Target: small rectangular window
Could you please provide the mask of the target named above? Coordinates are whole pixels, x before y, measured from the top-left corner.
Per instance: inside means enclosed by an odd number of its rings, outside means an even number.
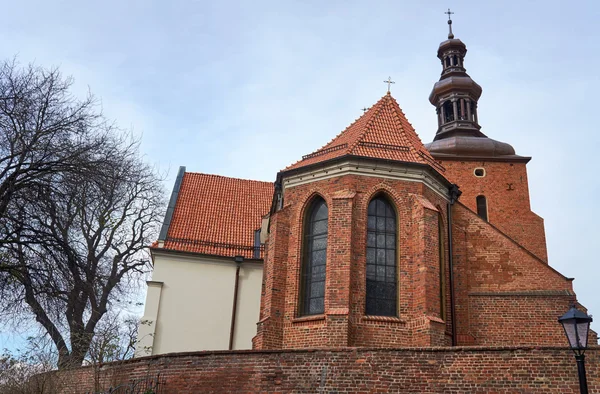
[[[487,204],[485,196],[479,195],[481,196],[477,196],[476,200],[477,206],[477,213],[480,217],[486,221],[488,220],[487,209]]]
[[[258,259],[260,259],[261,255],[260,250],[261,245],[260,240],[260,235],[261,231],[262,230],[258,229],[254,231],[254,241],[253,258]]]

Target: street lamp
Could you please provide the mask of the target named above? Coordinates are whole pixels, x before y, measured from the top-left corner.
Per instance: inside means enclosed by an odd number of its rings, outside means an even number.
[[[579,381],[581,394],[588,394],[585,366],[585,358],[584,354],[588,344],[588,336],[590,323],[592,322],[592,317],[579,310],[573,305],[568,312],[558,319],[559,323],[561,323],[563,327],[571,348],[574,352],[578,368]]]

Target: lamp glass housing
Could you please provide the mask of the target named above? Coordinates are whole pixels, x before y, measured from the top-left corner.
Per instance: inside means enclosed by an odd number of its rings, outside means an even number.
[[[559,321],[563,327],[571,348],[577,355],[582,355],[588,347],[588,338],[590,323],[592,322],[592,318],[583,312],[578,310],[573,306],[566,314],[559,319]]]

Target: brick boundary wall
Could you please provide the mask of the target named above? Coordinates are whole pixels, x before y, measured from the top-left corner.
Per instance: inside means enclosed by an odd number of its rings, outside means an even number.
[[[156,376],[159,372],[164,384],[160,393],[276,393],[520,393],[579,393],[576,363],[572,351],[561,347],[440,347],[430,348],[371,349],[367,348],[312,349],[262,351],[212,351],[170,354],[140,358],[118,363],[106,364],[96,368],[87,367],[36,376],[39,384],[45,384],[46,392],[69,393],[85,393],[100,389],[104,390],[132,380]],[[600,393],[600,347],[593,347],[586,352],[587,375],[590,393]]]

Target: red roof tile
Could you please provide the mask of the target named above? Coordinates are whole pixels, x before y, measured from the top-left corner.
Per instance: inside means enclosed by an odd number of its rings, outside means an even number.
[[[391,94],[387,93],[373,106],[347,128],[322,148],[308,155],[303,156],[303,159],[287,167],[284,171],[299,168],[338,157],[350,155],[424,164],[429,164],[439,172],[445,171],[435,160],[424,147],[420,139]]]
[[[274,192],[272,183],[197,173],[186,172],[183,178],[173,216],[164,245],[165,249],[225,256],[242,255],[249,259],[253,256],[254,230],[260,229],[262,217],[268,213]]]

